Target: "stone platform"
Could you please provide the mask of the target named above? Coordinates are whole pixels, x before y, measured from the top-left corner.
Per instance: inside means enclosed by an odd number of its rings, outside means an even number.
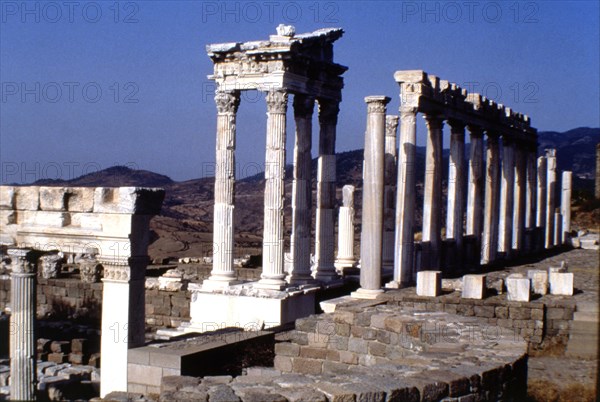
[[[371,301],[358,301],[329,314],[316,315],[296,321],[296,330],[292,332],[290,341],[275,344],[275,369],[249,368],[246,374],[235,378],[226,376],[197,378],[185,377],[164,377],[162,383],[160,400],[196,401],[201,400],[281,401],[350,401],[359,400],[382,401],[459,400],[521,400],[525,399],[527,366],[526,343],[511,331],[490,325],[474,317],[463,317],[442,312],[422,312]]]

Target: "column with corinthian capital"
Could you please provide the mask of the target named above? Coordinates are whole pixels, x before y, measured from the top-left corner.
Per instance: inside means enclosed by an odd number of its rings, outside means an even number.
[[[267,111],[267,124],[265,170],[264,217],[263,244],[263,264],[261,278],[256,286],[262,288],[280,290],[286,287],[284,268],[284,209],[285,189],[284,185],[285,171],[286,116],[287,108],[287,93],[282,90],[271,90],[266,93]]]

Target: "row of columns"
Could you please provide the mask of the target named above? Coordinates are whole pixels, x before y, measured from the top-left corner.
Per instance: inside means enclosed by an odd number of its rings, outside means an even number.
[[[538,159],[538,171],[535,170],[536,150],[531,145],[520,143],[501,133],[487,131],[486,147],[484,154],[483,128],[449,118],[448,123],[451,128],[447,207],[446,239],[454,242],[460,265],[463,254],[465,233],[480,249],[480,263],[493,263],[500,255],[510,259],[514,254],[529,250],[536,227],[544,232],[545,247],[549,248],[564,243],[570,228],[570,204],[571,172],[564,172],[561,211],[555,218],[554,203],[556,189],[556,159],[554,150],[548,150],[547,155]],[[381,291],[381,255],[385,260],[386,252],[388,179],[384,177],[390,170],[386,163],[388,154],[385,110],[390,98],[378,96],[365,98],[368,109],[365,139],[363,202],[363,217],[361,241],[361,287],[353,296],[368,297]],[[401,106],[400,111],[400,144],[397,155],[396,206],[394,260],[394,280],[385,286],[395,288],[415,280],[414,241],[416,123],[417,108]],[[441,207],[442,199],[442,134],[444,118],[438,115],[424,114],[427,132],[424,191],[421,269],[442,269]],[[465,164],[465,127],[469,130],[471,143],[469,159]],[[560,218],[560,225],[555,225],[555,220]],[[466,211],[466,228],[463,222]]]
[[[288,102],[288,93],[284,90],[271,90],[266,92],[267,114],[263,248],[263,271],[257,287],[280,290],[289,285],[306,284],[314,281],[331,282],[338,278],[334,264],[334,220],[336,172],[335,163],[335,147],[337,118],[339,111],[339,102],[295,93],[293,105],[296,127],[294,153],[292,204],[291,271],[286,275],[284,271],[284,226],[286,117]],[[234,233],[233,218],[234,205],[236,116],[240,97],[240,91],[217,91],[215,98],[218,112],[217,129],[214,222],[213,239],[215,246],[211,276],[202,284],[205,289],[214,290],[238,283],[233,266]],[[320,130],[317,181],[315,244],[315,269],[311,271],[310,258],[312,195],[311,158],[312,140],[312,118],[315,100],[318,104]]]

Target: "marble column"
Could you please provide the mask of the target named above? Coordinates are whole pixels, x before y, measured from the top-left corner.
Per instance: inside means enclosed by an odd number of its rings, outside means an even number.
[[[210,277],[202,283],[205,289],[221,289],[227,286],[237,283],[233,263],[234,233],[234,200],[235,166],[236,115],[240,100],[239,92],[229,92],[217,91],[215,98],[218,113],[217,118],[216,163],[214,194],[215,199],[214,210],[213,237],[213,265]]]
[[[514,158],[515,146],[513,142],[505,137],[503,137],[503,148],[500,202],[500,210],[498,251],[504,254],[505,258],[510,258],[512,253],[512,233],[514,194],[514,173],[515,167]]]
[[[522,145],[518,145],[515,150],[515,167],[514,171],[515,175],[514,182],[514,195],[513,218],[512,249],[517,251],[517,253],[522,252],[524,247],[525,225],[526,203],[526,162],[526,152]]]
[[[562,173],[561,194],[561,205],[562,223],[561,238],[560,240],[561,244],[565,244],[569,240],[569,236],[571,229],[571,200],[572,178],[572,171],[565,171]]]
[[[465,142],[465,124],[459,121],[450,120],[449,124],[451,128],[449,168],[447,206],[446,238],[455,240],[457,255],[460,259],[462,256],[463,234],[463,224],[465,205],[465,198],[464,194],[465,184],[464,154]]]
[[[475,237],[477,245],[481,243],[482,227],[482,207],[484,203],[484,177],[483,172],[484,168],[483,153],[483,131],[480,127],[474,126],[469,126],[470,138],[470,155],[468,165],[468,185],[467,206],[466,229],[467,235]]]
[[[428,131],[427,136],[425,168],[424,198],[423,215],[422,242],[423,251],[422,256],[421,270],[438,270],[440,267],[441,244],[442,174],[442,137],[443,119],[438,116],[432,115],[424,115]]]
[[[546,198],[546,227],[545,248],[548,249],[554,246],[555,205],[556,189],[556,149],[547,149],[546,152],[547,169],[546,180],[546,189],[547,193]]]
[[[534,229],[536,226],[536,187],[537,183],[536,176],[536,158],[535,149],[526,151],[526,174],[527,178],[526,191],[526,200],[525,227],[528,229]]]
[[[486,172],[485,197],[482,244],[481,263],[485,264],[495,261],[498,247],[498,207],[499,191],[498,187],[499,177],[499,140],[496,134],[488,133],[486,151]]]
[[[267,123],[265,169],[264,218],[263,241],[263,264],[261,278],[256,287],[280,290],[286,287],[284,268],[284,211],[285,189],[284,185],[285,171],[285,163],[287,92],[280,90],[275,90],[266,92],[267,112]]]
[[[384,178],[386,107],[391,98],[383,96],[369,96],[364,99],[368,106],[367,123],[365,138],[363,180],[362,224],[360,256],[361,260],[360,281],[360,288],[352,295],[356,297],[375,298],[377,294],[383,292],[381,288],[381,275],[382,265],[384,189],[385,185]]]
[[[320,132],[319,139],[319,152],[317,172],[317,194],[315,240],[315,265],[313,274],[316,279],[323,282],[336,282],[340,279],[336,272],[334,264],[335,239],[334,232],[334,211],[336,199],[336,162],[335,149],[337,118],[339,111],[339,102],[333,101],[318,99]]]
[[[294,160],[292,190],[292,223],[291,248],[292,268],[286,280],[293,285],[299,285],[313,282],[310,260],[311,236],[312,181],[311,159],[312,137],[312,119],[315,99],[304,95],[295,94],[293,104],[296,129],[294,152]]]
[[[12,313],[10,319],[10,400],[36,401],[36,387],[37,383],[36,372],[36,340],[35,333],[36,301],[36,259],[39,254],[31,249],[8,249],[7,253],[11,261],[11,305]]]
[[[413,281],[412,275],[414,260],[414,221],[416,197],[415,161],[416,149],[416,108],[401,105],[400,112],[400,134],[397,169],[397,179],[395,241],[394,274],[393,280],[385,286],[396,289]]]
[[[339,208],[338,237],[338,251],[335,265],[338,271],[342,271],[346,268],[353,268],[356,264],[356,259],[354,255],[354,192],[355,188],[351,185],[345,185],[342,190],[343,198],[343,206]]]
[[[384,194],[384,224],[382,265],[384,269],[393,269],[394,264],[395,210],[396,177],[397,167],[397,130],[399,117],[394,115],[388,115],[386,118],[385,141],[384,179],[385,183]]]
[[[535,242],[535,247],[537,251],[544,250],[546,234],[546,223],[547,177],[547,161],[545,156],[540,156],[537,160],[537,185],[536,208],[536,222],[537,234]]]

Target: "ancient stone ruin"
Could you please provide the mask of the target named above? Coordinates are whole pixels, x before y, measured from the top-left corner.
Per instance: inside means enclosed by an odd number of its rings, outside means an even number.
[[[567,298],[574,294],[574,274],[564,265],[491,278],[483,268],[570,243],[572,172],[562,172],[559,188],[555,149],[537,158],[537,133],[529,117],[421,70],[399,70],[393,75],[400,88],[400,116],[388,114],[388,96],[367,96],[362,196],[360,255],[355,254],[355,187],[343,185],[341,206],[336,212],[336,128],[345,68],[333,61],[333,43],[343,35],[343,29],[330,28],[297,35],[293,27],[281,25],[268,40],[207,45],[215,71],[208,77],[216,82],[217,128],[212,270],[203,283],[183,283],[184,273],[171,268],[162,276],[146,281],[150,219],[160,211],[165,191],[152,188],[89,188],[0,186],[0,239],[10,271],[11,325],[18,329],[10,333],[10,398],[32,401],[39,390],[35,335],[36,281],[59,279],[66,261],[77,267],[81,281],[102,294],[100,397],[122,392],[161,395],[162,400],[375,400],[487,400],[523,398],[527,387],[527,348],[541,345],[545,336],[567,337],[575,307]],[[238,278],[234,269],[236,115],[243,90],[258,90],[265,94],[267,117],[262,268],[259,281]],[[251,368],[239,377],[208,375],[212,363],[223,353],[235,356],[241,346],[267,348],[274,346],[274,368]],[[291,203],[292,226],[289,269],[285,269],[284,227],[286,144],[286,117],[289,94],[292,98],[296,125]],[[161,296],[151,302],[153,311],[172,303],[189,310],[189,323],[179,313],[177,323],[152,335],[161,342],[146,343],[146,292]],[[422,237],[416,241],[416,138],[418,113],[423,115],[427,128]],[[318,106],[319,135],[314,240],[311,236],[313,202],[311,163],[312,119],[315,102]],[[442,205],[442,141],[444,121],[451,127],[447,205]],[[295,329],[276,342],[274,333],[294,322]],[[54,344],[59,360],[69,346]],[[158,295],[160,291],[185,293],[184,297]],[[337,297],[358,280],[353,293]],[[465,144],[466,130],[471,138],[468,156]],[[326,314],[316,315],[317,299]],[[447,209],[446,223],[442,222],[442,209]],[[336,239],[335,214],[339,213]]]

